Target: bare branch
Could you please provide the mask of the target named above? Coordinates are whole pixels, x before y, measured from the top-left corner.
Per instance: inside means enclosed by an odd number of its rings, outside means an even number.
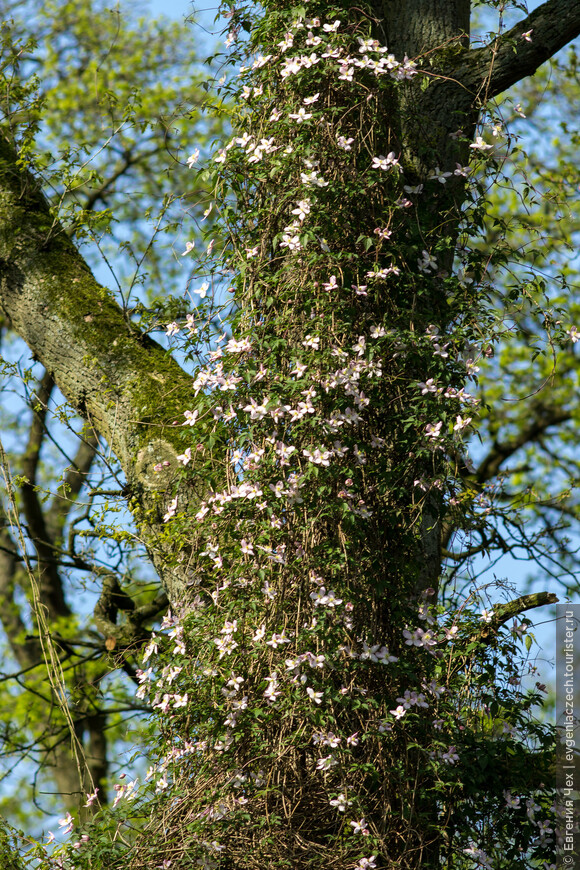
[[[0,619],[13,655],[21,668],[26,669],[36,666],[41,659],[40,646],[36,640],[26,637],[26,627],[21,615],[20,610],[14,599],[14,591],[19,563],[16,547],[4,518],[0,514]]]
[[[479,465],[474,478],[480,483],[490,480],[496,476],[504,462],[518,450],[530,443],[537,440],[550,427],[569,421],[572,416],[570,411],[560,408],[550,408],[544,405],[537,404],[532,410],[532,418],[528,423],[517,435],[510,439],[502,442],[496,440],[487,455]]]
[[[506,603],[495,605],[493,609],[493,614],[489,623],[484,625],[479,634],[479,639],[489,643],[501,626],[505,624],[508,620],[521,614],[529,610],[548,605],[557,603],[559,599],[554,593],[544,592],[540,592],[522,596],[519,598]]]
[[[91,211],[100,200],[105,204],[107,194],[111,193],[115,183],[121,178],[134,166],[146,161],[160,152],[160,148],[156,147],[135,155],[132,150],[124,151],[118,164],[108,176],[104,178],[102,184],[97,188],[91,191],[83,204],[83,211]]]
[[[98,439],[95,435],[91,434],[82,439],[72,464],[65,472],[59,491],[52,500],[46,520],[46,525],[51,541],[56,542],[62,537],[64,526],[77,497],[86,480],[87,476],[95,457],[98,444]]]

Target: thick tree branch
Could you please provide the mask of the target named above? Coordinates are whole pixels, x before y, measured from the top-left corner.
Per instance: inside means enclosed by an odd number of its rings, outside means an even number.
[[[458,71],[458,78],[472,93],[480,95],[482,103],[492,99],[525,77],[531,75],[545,62],[580,34],[580,3],[569,0],[548,0],[504,34],[498,37],[492,45],[471,51],[465,61],[462,71]],[[523,36],[531,31],[529,41]]]
[[[153,618],[165,610],[168,604],[167,596],[162,592],[151,602],[136,609],[134,602],[120,586],[116,574],[108,573],[103,579],[101,595],[94,609],[95,624],[98,630],[106,639],[107,647],[110,651],[114,649],[132,647],[140,643],[149,636],[150,632],[143,628],[143,623]],[[117,625],[118,610],[124,611],[126,617],[125,621]]]
[[[172,425],[192,403],[191,380],[154,340],[129,328],[120,308],[107,290],[98,284],[70,239],[53,217],[36,180],[30,172],[20,168],[15,150],[6,140],[0,142],[0,309],[80,414],[107,440],[126,474],[134,511],[148,522],[141,528],[150,545],[153,562],[162,574],[170,599],[181,602],[189,595],[186,580],[180,571],[168,568],[166,554],[158,551],[154,543],[168,499],[173,493],[173,481],[177,464],[174,457],[182,450],[179,428]],[[170,460],[162,473],[154,473],[154,467],[164,460]],[[187,504],[187,494],[182,495],[181,504]]]
[[[558,603],[559,599],[554,593],[544,592],[540,592],[522,596],[519,598],[506,603],[495,605],[493,609],[493,614],[489,622],[483,626],[479,634],[479,639],[489,642],[495,635],[501,626],[505,624],[508,620],[521,614],[529,610],[548,605]]]

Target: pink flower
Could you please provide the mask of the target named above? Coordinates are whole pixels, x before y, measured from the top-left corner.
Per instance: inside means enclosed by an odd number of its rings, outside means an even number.
[[[59,820],[59,825],[63,830],[63,834],[69,833],[72,831],[74,824],[74,820],[70,812],[67,812],[66,816]]]
[[[83,806],[87,807],[91,806],[93,802],[97,799],[97,794],[99,790],[98,786],[93,793],[89,794],[87,794],[87,802]]]
[[[349,823],[353,828],[353,834],[361,834],[364,836],[369,836],[369,831],[366,825],[366,821],[363,817],[360,821],[352,821]]]

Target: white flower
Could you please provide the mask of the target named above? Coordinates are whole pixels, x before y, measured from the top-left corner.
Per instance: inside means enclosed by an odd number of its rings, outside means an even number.
[[[448,172],[442,172],[437,165],[433,171],[433,174],[429,176],[429,180],[438,180],[440,183],[445,184],[448,177],[449,177],[454,173]]]
[[[366,277],[370,279],[383,279],[387,278],[390,274],[399,275],[400,273],[400,269],[392,264],[391,266],[375,271],[370,271],[366,273]]]
[[[238,643],[233,638],[231,634],[227,634],[222,637],[214,639],[214,643],[218,648],[220,655],[219,654],[220,660],[225,655],[232,653],[234,649],[238,647]]]
[[[98,786],[91,794],[87,794],[87,801],[83,806],[87,807],[91,806],[93,802],[97,799],[97,794],[99,790]]]
[[[284,41],[277,43],[277,47],[283,52],[284,52],[289,48],[293,46],[293,34],[288,32],[284,35]]]
[[[435,383],[433,378],[429,378],[426,382],[419,382],[418,385],[421,389],[422,395],[429,393],[433,393],[437,392],[437,387]]]
[[[195,149],[192,153],[187,159],[187,166],[191,169],[196,164],[199,159],[200,153],[199,149]]]
[[[291,113],[288,117],[294,120],[299,124],[300,124],[312,117],[312,113],[307,113],[302,106],[297,113]]]
[[[455,764],[459,760],[459,756],[454,746],[449,746],[448,750],[444,753],[441,754],[441,759],[446,762],[450,764]]]
[[[439,343],[435,342],[433,344],[433,351],[434,355],[439,355],[442,359],[450,357],[446,349],[449,345],[448,343],[442,346]]]
[[[495,147],[494,146],[486,143],[485,141],[481,136],[477,136],[474,142],[470,144],[470,148],[474,150],[478,150],[484,152],[491,150]]]
[[[406,714],[407,710],[403,705],[399,705],[396,709],[392,710],[390,710],[390,712],[397,720],[400,719]]]
[[[336,607],[342,604],[342,599],[336,597],[334,590],[330,590],[327,595],[326,606],[331,607]]]
[[[331,754],[327,756],[319,759],[316,766],[317,770],[323,770],[325,771],[330,769],[338,763]]]
[[[412,646],[431,648],[436,642],[432,631],[425,631],[421,628],[417,628],[411,632],[407,629],[403,630],[403,635],[405,638],[405,644]]]
[[[185,417],[185,421],[183,425],[191,426],[195,425],[198,415],[198,411],[191,411],[187,410],[183,412]]]
[[[408,185],[404,185],[404,191],[409,194],[419,194],[423,191],[424,185],[419,183],[418,185],[412,186]]]
[[[311,202],[309,199],[305,199],[298,202],[296,208],[292,210],[292,214],[297,216],[300,222],[304,221],[306,217],[310,212],[311,206]]]
[[[311,701],[318,705],[322,704],[323,692],[315,692],[311,687],[307,687],[307,693]]]
[[[434,270],[437,269],[437,261],[428,251],[424,250],[422,252],[421,258],[418,259],[418,266],[419,270],[423,272],[427,272],[432,269]]]
[[[346,808],[352,804],[352,801],[348,800],[344,794],[340,792],[336,799],[330,799],[330,805],[336,807],[339,812],[345,812]]]
[[[264,638],[265,634],[265,626],[266,625],[262,624],[259,629],[258,628],[253,636],[253,641],[258,642],[262,640]]]
[[[282,67],[280,72],[282,79],[284,79],[299,72],[302,66],[301,59],[299,58],[290,58],[285,61]]]
[[[280,243],[280,248],[284,248],[287,247],[290,252],[296,252],[301,250],[302,246],[300,240],[300,238],[298,234],[292,236],[288,233],[284,233],[282,239]]]
[[[303,184],[307,185],[311,185],[319,187],[326,187],[330,183],[318,177],[318,173],[314,169],[309,172],[305,173],[301,171],[301,180]]]
[[[385,157],[381,155],[372,158],[372,168],[376,168],[384,170],[387,170],[392,167],[397,167],[400,171],[400,166],[394,152],[391,152]]]
[[[187,242],[186,245],[185,249],[182,254],[182,256],[185,256],[189,254],[195,247],[195,242],[191,241],[193,242]]]
[[[340,288],[337,279],[335,275],[331,275],[328,282],[323,282],[322,287],[329,292]]]
[[[267,689],[265,690],[264,695],[270,702],[274,702],[281,693],[278,689],[279,684],[277,678],[277,672],[273,672],[266,680],[269,684]]]
[[[74,819],[70,812],[67,812],[66,816],[58,821],[59,826],[63,828],[63,834],[69,833],[72,831],[74,824]]]
[[[164,523],[169,521],[173,517],[174,517],[177,509],[178,497],[179,496],[175,496],[175,497],[170,503],[167,508],[166,514],[164,515],[163,520]]]
[[[192,291],[202,299],[206,298],[207,292],[209,288],[209,282],[204,282],[201,287]]]
[[[309,30],[308,34],[308,38],[306,40],[306,46],[316,46],[322,44],[322,38],[318,36],[314,36],[313,32]]]
[[[254,555],[253,545],[251,542],[247,542],[244,538],[241,541],[241,552],[246,555]]]
[[[248,351],[252,349],[251,341],[247,338],[242,339],[238,341],[232,338],[227,342],[225,350],[231,353],[240,353]]]
[[[454,425],[454,431],[460,431],[465,428],[469,425],[472,419],[471,417],[463,418],[458,414],[456,418],[456,422]]]
[[[286,638],[285,628],[280,634],[273,633],[271,640],[267,641],[267,645],[271,646],[272,648],[276,649],[283,644],[287,644],[291,642],[287,636]]]

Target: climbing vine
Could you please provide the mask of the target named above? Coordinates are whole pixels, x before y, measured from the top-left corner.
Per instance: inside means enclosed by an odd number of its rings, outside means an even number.
[[[475,244],[485,212],[485,178],[498,167],[484,128],[457,127],[445,154],[404,138],[422,120],[413,117],[413,95],[437,76],[431,57],[395,58],[380,41],[370,9],[314,2],[301,7],[277,0],[259,13],[231,6],[228,42],[233,45],[252,18],[249,39],[239,43],[242,67],[226,88],[239,107],[233,136],[201,171],[211,176],[222,235],[208,242],[217,264],[211,280],[189,288],[196,305],[185,323],[169,323],[167,334],[187,351],[212,341],[194,376],[190,407],[182,409],[183,452],[177,456],[174,489],[165,501],[161,535],[176,541],[175,562],[188,573],[191,598],[174,607],[145,649],[137,697],[149,701],[161,732],[160,748],[144,782],[117,783],[116,812],[59,854],[63,867],[95,867],[96,861],[131,868],[348,868],[352,870],[428,867],[551,867],[556,813],[549,772],[554,750],[554,731],[534,718],[541,691],[525,691],[521,683],[529,621],[522,612],[552,599],[548,595],[483,610],[476,587],[460,598],[441,595],[440,527],[451,519],[463,529],[486,524],[486,500],[469,483],[465,435],[477,422],[478,404],[472,393],[480,359],[490,352],[501,323],[488,301],[485,256]],[[217,443],[227,452],[226,469],[211,457]]]

